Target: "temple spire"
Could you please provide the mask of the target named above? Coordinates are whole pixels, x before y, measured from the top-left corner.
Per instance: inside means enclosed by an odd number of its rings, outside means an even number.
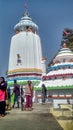
[[[25,15],[29,16],[28,9],[28,7],[26,3],[24,5],[25,11],[24,15],[27,16]]]

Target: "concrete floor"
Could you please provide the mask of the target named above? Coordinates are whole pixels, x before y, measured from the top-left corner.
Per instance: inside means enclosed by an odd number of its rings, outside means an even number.
[[[63,130],[63,129],[57,121],[55,117],[54,117],[50,111],[51,105],[52,104],[48,103],[44,105],[40,104],[33,104],[33,110],[31,111],[21,111],[21,109],[13,109],[10,111],[8,113],[5,117],[1,118],[0,119],[0,130]]]

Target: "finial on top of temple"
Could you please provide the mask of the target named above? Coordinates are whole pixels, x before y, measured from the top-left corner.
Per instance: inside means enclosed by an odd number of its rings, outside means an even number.
[[[30,31],[34,33],[37,33],[38,29],[38,26],[33,22],[31,17],[29,15],[27,7],[27,4],[25,2],[25,11],[24,15],[20,20],[14,27],[14,30],[17,35],[18,33],[23,31],[30,32]]]
[[[67,46],[65,42],[63,44],[63,48],[67,48]]]
[[[25,2],[24,6],[25,10],[24,16],[29,16],[27,4]]]

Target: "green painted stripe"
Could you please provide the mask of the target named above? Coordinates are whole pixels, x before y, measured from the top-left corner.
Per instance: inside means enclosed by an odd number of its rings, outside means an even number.
[[[46,87],[48,91],[49,90],[58,90],[62,89],[60,90],[65,89],[73,89],[73,85],[71,86],[60,86],[52,87],[48,86]],[[39,87],[35,86],[34,88],[36,92],[36,90],[41,90],[41,86]]]

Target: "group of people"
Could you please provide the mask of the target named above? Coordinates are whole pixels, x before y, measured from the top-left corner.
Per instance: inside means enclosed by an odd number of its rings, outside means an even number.
[[[15,104],[17,102],[17,106],[19,108],[20,106],[19,106],[19,99],[21,97],[21,107],[23,107],[24,97],[25,96],[25,99],[26,99],[26,104],[25,104],[25,108],[26,110],[32,110],[32,104],[34,104],[32,103],[32,99],[33,99],[33,93],[34,93],[34,89],[33,88],[32,82],[30,81],[28,81],[26,87],[25,87],[25,91],[24,92],[22,87],[20,87],[20,85],[17,84],[16,80],[14,80],[14,89],[13,89],[13,94],[14,94],[14,103],[12,107],[14,108],[15,107]],[[21,108],[23,110],[23,108]],[[23,96],[23,95],[25,95]]]
[[[25,99],[26,99],[26,104],[25,104],[25,108],[26,110],[32,110],[33,101],[32,100],[33,100],[33,96],[34,96],[34,88],[31,81],[27,81],[27,85],[25,86],[25,92],[24,93],[22,87],[21,87],[21,94],[20,94],[20,86],[16,83],[16,81],[14,81],[14,89],[13,89],[13,92],[15,94],[15,98],[14,99],[13,109],[15,105],[15,103],[17,101],[17,105],[19,109],[19,97],[20,97],[20,95],[21,95],[21,108],[23,110],[22,106],[23,107],[24,97],[25,96]],[[42,89],[41,90],[43,90],[41,91],[41,95],[43,95],[41,96],[42,97],[42,104],[45,104],[45,101],[46,101],[46,96],[47,96],[47,89],[46,89],[46,86],[44,84],[42,84]],[[23,95],[25,95],[23,96]]]
[[[13,103],[12,108],[14,108],[17,101],[17,108],[20,108],[20,104],[19,100],[21,97],[21,108],[23,111],[25,107],[25,110],[30,111],[28,110],[32,110],[33,103],[34,89],[34,88],[31,81],[27,81],[27,85],[25,87],[25,91],[23,91],[23,87],[18,84],[16,80],[14,80],[14,85],[12,95],[13,93],[14,97],[13,101],[14,99]],[[9,97],[10,99],[9,89],[8,91],[7,83],[4,78],[5,77],[0,77],[0,117],[4,117],[5,115],[6,105],[6,101]],[[42,104],[44,104],[46,100],[46,96],[47,92],[46,88],[44,84],[42,84]],[[26,101],[25,102],[25,106],[23,105],[24,101],[24,96]]]

